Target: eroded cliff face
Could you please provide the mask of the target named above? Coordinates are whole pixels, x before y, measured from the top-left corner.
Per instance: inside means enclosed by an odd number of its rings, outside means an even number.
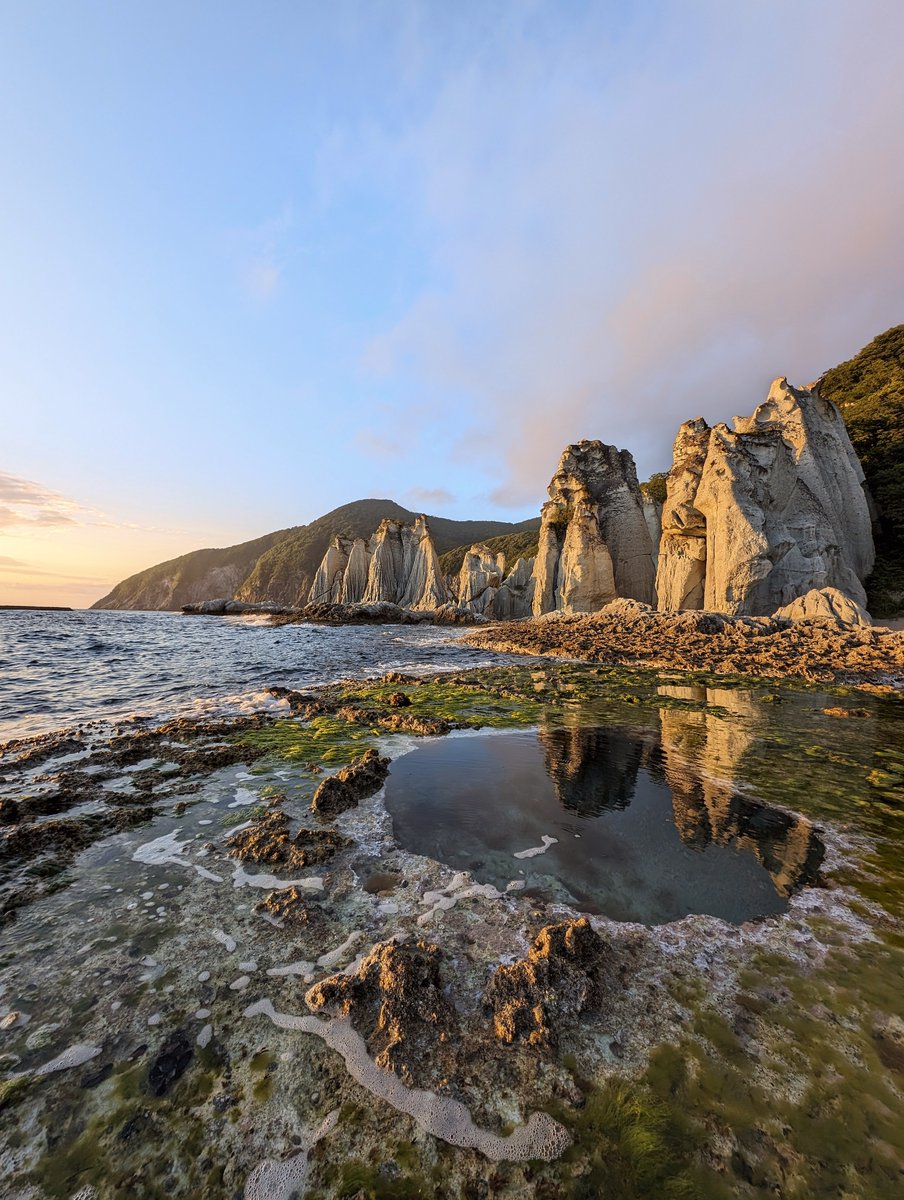
[[[309,603],[339,603],[343,590],[343,580],[348,562],[350,545],[349,540],[338,536],[331,542],[316,573],[308,598]]]
[[[420,515],[412,525],[389,519],[384,519],[368,543],[362,538],[351,539],[335,538],[323,558],[308,597],[308,603],[393,603],[407,609],[426,611],[435,609],[448,602],[450,597],[443,578],[438,556],[425,517]]]
[[[655,603],[653,547],[632,455],[598,441],[583,441],[566,449],[549,487],[550,500],[543,506],[538,554],[534,570],[533,614],[538,615],[555,610],[570,612],[594,612],[621,595],[647,603]]]
[[[516,619],[530,616],[534,584],[534,559],[518,558],[507,574],[506,557],[503,553],[495,554],[484,543],[475,543],[465,554],[459,574],[451,583],[458,607],[496,619]]]
[[[783,377],[773,383],[766,401],[748,418],[734,418],[734,431],[722,423],[710,429],[702,418],[682,425],[675,443],[674,464],[669,476],[657,577],[658,604],[661,609],[705,609],[739,615],[768,615],[811,591],[833,587],[862,607],[866,600],[862,582],[872,568],[874,556],[869,504],[862,471],[837,407],[813,391],[792,388]]]

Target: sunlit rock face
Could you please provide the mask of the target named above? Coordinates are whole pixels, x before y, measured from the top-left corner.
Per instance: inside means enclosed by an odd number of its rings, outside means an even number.
[[[438,556],[425,517],[420,515],[412,526],[389,519],[383,520],[368,544],[363,538],[349,539],[338,537],[333,540],[322,561],[308,597],[308,602],[343,604],[388,602],[412,610],[433,610],[448,602],[450,597],[443,578]]]
[[[792,388],[783,377],[772,384],[766,401],[748,418],[735,417],[733,430],[723,423],[710,429],[702,418],[682,425],[675,443],[673,468],[669,476],[657,577],[658,604],[661,609],[701,608],[738,615],[768,615],[811,591],[833,587],[858,605],[866,606],[862,581],[872,569],[874,554],[869,503],[860,466],[837,407],[814,391]]]
[[[505,555],[494,555],[486,545],[478,543],[471,546],[464,557],[457,581],[458,604],[472,611],[489,614],[494,608],[494,602],[505,572]]]
[[[316,574],[308,596],[308,603],[339,603],[342,594],[344,578],[348,562],[350,544],[349,540],[337,536],[333,540],[327,550]]]
[[[367,540],[359,537],[352,541],[348,554],[348,559],[343,576],[340,603],[345,604],[352,604],[361,602],[367,588],[369,570],[371,555]]]
[[[532,609],[535,616],[555,610],[567,612],[593,612],[617,597],[628,597],[647,603],[655,603],[653,548],[632,454],[596,441],[583,441],[565,449],[549,488],[550,499],[542,508],[538,555],[534,570],[535,582]]]

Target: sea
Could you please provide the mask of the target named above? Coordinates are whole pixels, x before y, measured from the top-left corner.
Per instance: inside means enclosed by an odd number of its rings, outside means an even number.
[[[209,617],[160,612],[0,610],[0,743],[91,721],[115,723],[134,716],[158,719],[190,715],[236,714],[266,709],[274,703],[264,689],[276,685],[301,689],[349,678],[370,678],[392,670],[418,674],[491,665],[502,660],[501,656],[468,647],[461,642],[465,629],[428,626],[376,626],[272,625],[263,617]]]

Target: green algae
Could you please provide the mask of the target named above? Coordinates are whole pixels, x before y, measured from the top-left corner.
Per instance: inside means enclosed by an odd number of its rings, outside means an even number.
[[[235,740],[284,761],[302,765],[325,763],[339,765],[347,764],[373,746],[378,735],[373,731],[331,716],[320,715],[305,723],[292,719],[281,720],[260,728],[251,729],[235,735]]]
[[[683,1078],[684,1061],[675,1057],[669,1061],[675,1069],[669,1072],[670,1086],[666,1096],[659,1096],[653,1086],[653,1074],[633,1084],[614,1079],[598,1087],[578,1077],[576,1081],[584,1094],[584,1104],[577,1109],[556,1102],[548,1110],[567,1127],[574,1141],[563,1157],[557,1174],[562,1180],[560,1195],[576,1200],[595,1200],[603,1196],[610,1200],[703,1200],[725,1200],[732,1195],[715,1173],[707,1171],[696,1159],[703,1144],[703,1127],[694,1123],[674,1096],[674,1080]]]

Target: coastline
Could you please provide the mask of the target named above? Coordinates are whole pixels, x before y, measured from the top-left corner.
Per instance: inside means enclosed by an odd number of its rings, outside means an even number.
[[[623,1170],[631,1136],[654,1138],[656,1171],[667,1181],[705,1183],[704,1196],[743,1195],[750,1171],[803,1184],[814,1170],[834,1170],[850,1139],[812,1141],[813,1119],[828,1121],[811,1069],[823,1047],[838,1045],[831,1109],[855,1125],[864,1080],[863,1056],[898,1053],[887,991],[898,976],[899,868],[881,851],[883,824],[904,787],[904,764],[890,756],[884,778],[875,778],[873,747],[894,697],[865,695],[861,716],[831,716],[846,689],[807,686],[795,691],[767,680],[705,686],[692,673],[545,661],[416,679],[398,672],[302,692],[273,687],[281,711],[242,720],[124,729],[111,742],[89,732],[16,745],[0,764],[8,784],[22,776],[15,851],[29,892],[14,928],[30,931],[10,966],[8,999],[32,1021],[9,1032],[4,1047],[20,1058],[0,1082],[3,1122],[29,1125],[52,1115],[68,1131],[61,1148],[30,1158],[27,1140],[14,1147],[9,1178],[40,1179],[48,1195],[64,1197],[75,1163],[92,1163],[84,1181],[140,1189],[179,1164],[176,1194],[231,1194],[283,1158],[297,1125],[261,1112],[298,1111],[305,1130],[336,1129],[316,1150],[299,1150],[298,1172],[323,1196],[376,1187],[387,1154],[400,1164],[399,1183],[436,1196],[430,1174],[439,1162],[454,1193],[578,1195],[587,1176]],[[345,810],[318,817],[311,797],[370,750],[390,761],[452,732],[471,736],[479,730],[557,729],[564,738],[580,723],[650,730],[661,743],[679,793],[693,808],[733,827],[736,794],[816,829],[827,850],[818,885],[791,894],[788,911],[739,926],[700,913],[655,928],[583,913],[561,900],[488,887],[470,872],[408,851],[396,841],[378,776],[343,800]],[[511,985],[545,1013],[542,1036],[506,1038]],[[87,916],[92,928],[70,968],[42,950],[47,938],[72,938]],[[86,978],[115,979],[112,1012],[82,1003]],[[85,806],[101,784],[111,814],[131,814],[124,827],[110,829]],[[603,1136],[597,1120],[609,1111],[637,1134]],[[219,1154],[184,1157],[183,1144],[205,1144],[216,1126]],[[149,1112],[154,1143],[122,1134]],[[851,793],[872,795],[853,828]],[[699,774],[699,793],[681,791],[688,766]],[[876,895],[876,855],[892,891]],[[58,833],[61,873],[44,852]],[[453,1117],[466,1141],[426,1111]],[[542,1144],[531,1113],[547,1112]],[[783,853],[799,859],[800,839],[791,836]],[[799,772],[804,747],[819,751]]]
[[[496,624],[467,633],[462,640],[474,647],[498,652],[605,663],[615,666],[661,668],[741,679],[801,680],[813,684],[840,684],[901,690],[904,686],[904,632],[877,625],[850,626],[819,618],[793,620],[773,617],[734,617],[708,612],[662,613],[635,601],[618,600],[591,614],[550,613],[538,618]]]

